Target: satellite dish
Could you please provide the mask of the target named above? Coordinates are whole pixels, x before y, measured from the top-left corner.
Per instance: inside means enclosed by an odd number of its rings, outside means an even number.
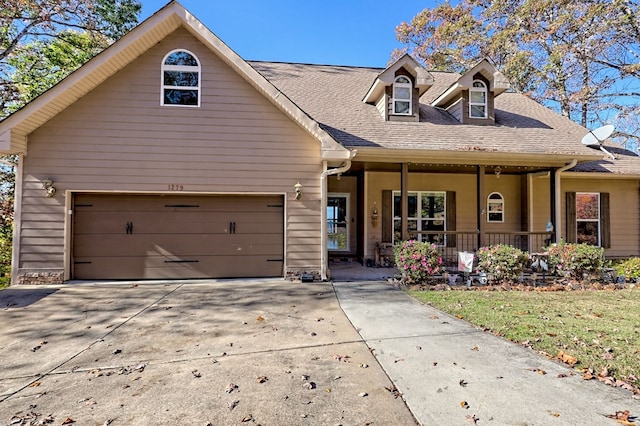
[[[614,129],[614,125],[606,125],[590,131],[582,139],[582,144],[592,147],[597,147],[601,150],[612,159],[615,160],[615,156],[606,150],[603,145],[606,139],[613,133]]]

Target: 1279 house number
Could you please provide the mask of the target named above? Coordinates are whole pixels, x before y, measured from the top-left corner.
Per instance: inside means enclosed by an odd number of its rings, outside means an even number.
[[[171,191],[183,191],[184,187],[182,184],[168,184],[168,190]]]

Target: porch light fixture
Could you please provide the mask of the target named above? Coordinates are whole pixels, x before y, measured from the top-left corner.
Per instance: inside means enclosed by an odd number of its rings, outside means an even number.
[[[54,196],[56,191],[55,187],[53,187],[53,182],[51,179],[47,178],[43,180],[42,179],[42,184],[43,188],[46,192],[46,194],[45,194],[47,198],[50,198]]]
[[[302,183],[301,185],[299,181],[294,185],[295,195],[295,200],[300,200],[302,195]]]
[[[501,166],[496,166],[494,169],[494,173],[497,179],[498,178],[499,180],[502,170]]]
[[[378,210],[376,204],[376,202],[374,202],[373,205],[373,207],[371,211],[371,223],[373,227],[376,227],[378,222]]]

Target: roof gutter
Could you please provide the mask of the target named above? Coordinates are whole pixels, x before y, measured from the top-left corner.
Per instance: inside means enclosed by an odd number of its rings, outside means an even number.
[[[323,167],[324,169],[321,175],[321,281],[327,281],[328,258],[327,237],[327,213],[328,193],[327,176],[339,174],[343,173],[349,170],[351,166],[351,161],[356,154],[356,150],[351,150],[348,158],[340,167],[329,169],[328,170],[326,161],[323,162]]]
[[[576,166],[578,161],[577,159],[573,159],[571,162],[560,168],[556,170],[555,177],[555,241],[559,243],[561,236],[561,174],[566,171]]]

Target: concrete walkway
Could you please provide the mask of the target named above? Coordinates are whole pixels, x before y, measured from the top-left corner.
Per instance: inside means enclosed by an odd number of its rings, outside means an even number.
[[[416,301],[397,289],[383,282],[335,282],[334,286],[341,307],[404,398],[417,420],[424,425],[458,425],[473,424],[476,418],[478,425],[617,425],[616,421],[604,416],[628,409],[635,416],[640,416],[640,402],[633,399],[631,393],[596,382],[583,380],[580,374],[533,351],[473,327],[469,324]]]

